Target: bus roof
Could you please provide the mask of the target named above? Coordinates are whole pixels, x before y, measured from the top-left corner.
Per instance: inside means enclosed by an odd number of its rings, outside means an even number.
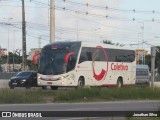
[[[87,47],[94,47],[101,46],[105,48],[121,49],[131,50],[135,50],[127,47],[122,47],[114,45],[107,44],[101,43],[96,42],[98,43],[94,42],[84,41],[55,41],[55,42],[45,45],[44,47],[50,46],[54,44],[54,45],[58,45],[59,44],[64,45],[76,43],[81,43],[82,46]]]
[[[118,46],[109,44],[102,43],[88,42],[82,42],[84,41],[81,42],[83,46],[90,47],[103,46],[101,47],[107,48],[120,49],[133,50],[135,50],[130,48]]]

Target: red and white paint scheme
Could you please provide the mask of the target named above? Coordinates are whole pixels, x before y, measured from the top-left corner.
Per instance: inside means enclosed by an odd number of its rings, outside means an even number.
[[[59,43],[53,43],[53,45],[49,45],[44,47],[44,50],[54,45],[59,47],[54,48],[54,49],[51,47],[52,51],[60,49],[61,51],[54,54],[52,55],[55,56],[60,56],[63,58],[58,57],[58,62],[53,63],[53,68],[47,69],[51,66],[52,61],[50,62],[48,64],[48,68],[47,65],[43,69],[44,64],[41,63],[43,63],[46,53],[45,53],[43,57],[43,48],[40,58],[40,67],[38,75],[38,85],[43,86],[51,86],[52,88],[56,88],[64,86],[117,86],[119,87],[124,86],[131,85],[135,84],[136,72],[135,51],[131,49],[122,47],[115,46],[107,44],[98,43],[80,42],[72,42],[72,45],[68,45],[69,43],[63,42]],[[65,63],[61,62],[64,65],[58,67],[56,66],[61,64],[60,63],[61,59],[63,59]],[[62,52],[62,47],[64,47],[65,45],[65,50],[63,50],[67,53]],[[60,68],[64,68],[63,72],[60,72]],[[77,46],[72,48],[68,47],[69,46]],[[65,44],[67,44],[68,46],[66,48]],[[59,69],[59,72],[54,72],[54,71],[58,71]],[[47,74],[47,71],[51,71],[49,72]],[[53,73],[54,74],[49,74],[49,73]],[[56,58],[53,60],[54,62]],[[60,54],[62,55],[57,55]]]

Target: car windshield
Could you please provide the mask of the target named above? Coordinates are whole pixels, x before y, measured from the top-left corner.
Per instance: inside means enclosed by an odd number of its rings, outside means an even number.
[[[33,73],[29,72],[21,72],[19,73],[15,76],[22,77],[27,77],[31,75]]]

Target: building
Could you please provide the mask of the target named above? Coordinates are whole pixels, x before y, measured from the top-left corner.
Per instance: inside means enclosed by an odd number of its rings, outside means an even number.
[[[0,49],[0,56],[4,56],[8,55],[8,53],[7,49],[1,48]]]
[[[21,71],[21,67],[22,69],[21,64],[13,64],[15,65],[11,64],[1,64],[1,70],[2,68],[1,72],[16,72],[14,71],[18,72]]]
[[[27,60],[31,60],[33,63],[37,63],[38,55],[37,53],[40,53],[41,52],[41,48],[32,48],[30,53],[29,53],[29,56],[27,57]],[[34,62],[34,59],[35,59],[35,62]],[[37,54],[37,55],[36,54]],[[35,56],[36,55],[36,56]]]
[[[142,61],[145,61],[145,56],[148,55],[148,51],[147,51],[143,49],[136,49],[136,63],[139,64],[141,60]],[[141,62],[144,63],[146,62]]]

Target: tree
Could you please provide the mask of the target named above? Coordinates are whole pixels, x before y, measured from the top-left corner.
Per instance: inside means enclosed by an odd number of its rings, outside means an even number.
[[[160,46],[155,47],[157,48],[155,62],[155,68],[158,69],[158,72],[160,76]]]
[[[112,43],[112,41],[110,40],[103,40],[104,45],[105,44],[109,44],[112,45],[119,46],[123,47],[125,45],[118,43]]]
[[[157,72],[159,73],[160,76],[160,46],[157,46],[157,49],[155,61],[155,69],[159,69],[158,70]],[[149,67],[150,69],[151,67],[151,55],[150,54],[146,56],[145,57],[145,65],[146,63]]]
[[[114,45],[114,42],[113,44],[111,40],[103,40],[104,45],[105,44],[109,44]]]
[[[28,60],[27,59],[27,64],[30,70],[33,70],[37,71],[38,69],[38,64],[33,64],[32,61]]]

